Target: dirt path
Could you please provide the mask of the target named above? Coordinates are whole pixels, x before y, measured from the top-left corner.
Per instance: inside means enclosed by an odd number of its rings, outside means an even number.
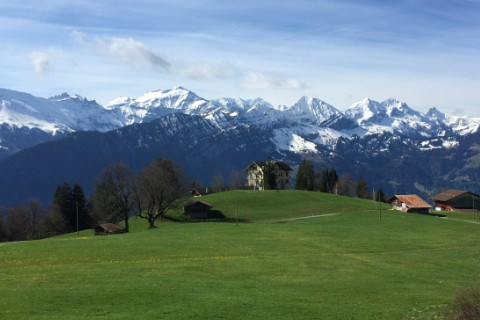
[[[318,215],[314,215],[301,217],[284,219],[276,220],[265,221],[259,222],[255,222],[255,224],[262,224],[281,223],[285,223],[291,221],[301,220],[313,218],[324,217],[338,215],[344,213],[342,212],[337,212],[335,213],[331,213]]]
[[[480,221],[473,221],[469,220],[457,219],[446,217],[445,218],[441,218],[443,219],[455,221],[459,221],[469,223],[476,224],[480,224]]]

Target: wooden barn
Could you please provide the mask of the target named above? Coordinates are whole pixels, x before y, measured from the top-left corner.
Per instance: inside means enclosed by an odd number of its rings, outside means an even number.
[[[105,223],[99,225],[94,228],[95,231],[95,235],[107,235],[114,234],[125,233],[125,229],[124,227],[117,224],[111,223]]]
[[[432,206],[426,202],[417,195],[414,194],[409,195],[395,195],[387,200],[392,206],[393,209],[398,210],[404,212],[410,212],[428,214]]]
[[[203,201],[199,200],[195,200],[188,203],[184,206],[183,211],[183,215],[191,219],[206,219],[208,218],[208,214],[210,210],[212,207],[212,205]]]
[[[476,194],[467,191],[455,190],[446,190],[429,198],[435,202],[435,209],[438,211],[461,212],[473,212],[475,209],[477,212],[480,207],[480,196]]]

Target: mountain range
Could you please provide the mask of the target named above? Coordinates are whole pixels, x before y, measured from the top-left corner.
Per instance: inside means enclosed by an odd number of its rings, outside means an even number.
[[[157,157],[168,157],[181,164],[189,178],[209,184],[214,173],[222,173],[226,180],[231,170],[243,170],[252,160],[263,160],[269,157],[295,165],[304,157],[309,157],[318,167],[335,167],[340,173],[348,172],[355,176],[363,175],[372,186],[393,193],[399,184],[405,193],[419,192],[426,195],[447,187],[478,189],[478,181],[480,162],[480,148],[477,143],[479,135],[480,119],[447,115],[434,108],[425,113],[414,110],[405,103],[392,99],[381,102],[366,99],[356,103],[343,112],[318,98],[301,97],[293,106],[274,106],[261,98],[251,100],[227,98],[207,100],[182,87],[177,87],[170,90],[148,92],[137,98],[118,98],[104,105],[77,95],[71,96],[65,93],[48,99],[35,97],[29,94],[0,88],[0,205],[10,205],[36,198],[48,203],[56,185],[65,181],[82,183],[88,192],[96,175],[108,164],[121,161],[139,169]]]

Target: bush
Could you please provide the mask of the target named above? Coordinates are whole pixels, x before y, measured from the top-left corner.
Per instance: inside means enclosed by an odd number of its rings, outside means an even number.
[[[464,289],[460,291],[455,298],[454,303],[450,312],[446,315],[445,320],[475,320],[480,319],[480,286],[477,286]]]

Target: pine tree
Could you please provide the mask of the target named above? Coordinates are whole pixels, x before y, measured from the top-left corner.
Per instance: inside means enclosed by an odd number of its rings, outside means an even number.
[[[328,169],[324,169],[322,172],[322,174],[320,186],[320,192],[330,192],[329,177],[329,171]]]
[[[264,189],[267,190],[273,190],[277,189],[276,177],[274,165],[273,161],[272,160],[268,159],[263,170],[264,182]]]
[[[92,220],[89,214],[88,208],[88,204],[83,189],[80,185],[76,184],[73,187],[71,204],[72,208],[75,212],[75,218],[77,218],[77,212],[78,214],[78,226],[79,230],[83,230],[92,227]]]
[[[335,193],[335,186],[336,186],[338,181],[338,177],[335,169],[333,168],[328,172],[328,180],[329,192],[331,193]]]
[[[314,179],[315,179],[314,175],[315,175],[313,167],[310,161],[303,159],[302,163],[299,166],[298,171],[296,176],[296,180],[295,189],[298,190],[310,190],[310,191],[314,189]]]
[[[375,191],[375,198],[374,200],[376,201],[385,202],[385,195],[382,189],[381,188]]]
[[[88,210],[87,202],[84,193],[83,188],[77,184],[72,187],[66,182],[61,186],[57,186],[54,198],[54,204],[61,216],[63,216],[66,223],[66,228],[65,232],[74,232],[77,228],[77,204],[78,206],[78,228],[81,230],[91,227],[91,219]]]

